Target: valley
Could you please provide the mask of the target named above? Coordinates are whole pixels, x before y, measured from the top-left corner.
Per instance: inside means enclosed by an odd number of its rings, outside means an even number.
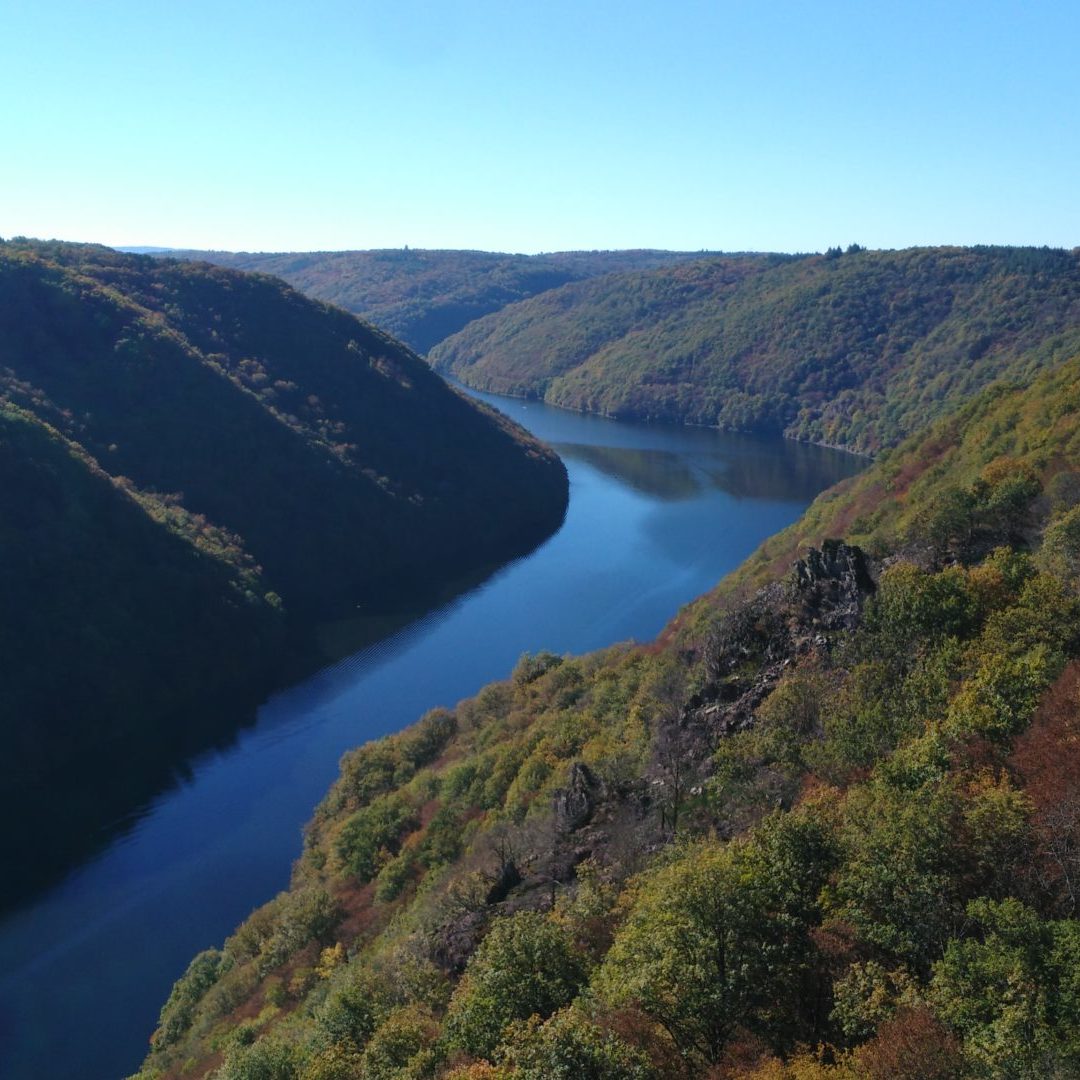
[[[24,860],[1,932],[0,1022],[19,1034],[5,1065],[27,1078],[85,1067],[104,1077],[136,1067],[133,1016],[152,1024],[155,1001],[195,954],[164,1005],[140,1076],[540,1080],[563,1062],[611,1080],[709,1075],[879,1080],[897,1040],[950,1075],[977,1076],[1011,1020],[992,1003],[973,1019],[964,1004],[974,987],[996,1001],[996,965],[1021,964],[1034,1039],[1008,1043],[1017,1069],[1075,1060],[1072,1026],[1057,1004],[1072,992],[1071,826],[1055,809],[1075,798],[1068,744],[1077,660],[1077,277],[1072,253],[1030,249],[957,249],[658,259],[560,284],[522,299],[496,295],[495,309],[434,346],[432,365],[518,396],[470,401],[381,331],[301,297],[274,279],[188,262],[18,242],[7,247],[9,367],[3,411],[11,576],[40,629],[11,639],[13,720],[70,685],[111,719],[136,717],[159,757],[141,759],[131,730],[14,725],[17,752],[50,774],[12,767],[11,808],[47,796],[53,809],[19,838]],[[283,685],[324,659],[344,658],[243,716],[260,682],[245,663],[220,665],[224,640],[236,640]],[[44,637],[72,631],[64,650],[88,665],[59,679],[40,668]],[[207,650],[163,679],[153,650],[180,642]],[[99,777],[122,759],[135,780],[96,800]],[[710,956],[731,951],[738,968],[687,965],[686,943]],[[65,1061],[57,1025],[88,1025]],[[399,427],[376,390],[415,407]],[[49,312],[36,335],[14,310]],[[218,610],[202,637],[182,628]],[[228,436],[203,419],[234,413]]]
[[[0,249],[0,1080],[1072,1080],[1080,1077],[1080,249],[1079,4],[490,4],[51,3],[6,4]]]
[[[513,401],[488,399],[558,449],[570,472],[571,500],[565,525],[544,546],[458,597],[269,701],[229,745],[194,757],[172,786],[142,807],[92,860],[71,867],[64,882],[7,915],[0,928],[0,1013],[4,1024],[0,1068],[6,1075],[44,1077],[60,1072],[105,1077],[135,1070],[168,988],[194,953],[224,939],[249,912],[286,886],[305,822],[336,774],[340,754],[366,740],[399,730],[433,707],[452,704],[513,668],[523,652],[579,653],[627,639],[650,640],[673,612],[735,566],[765,537],[795,518],[817,491],[863,467],[858,458],[810,447],[668,426],[620,424]],[[334,624],[334,633],[344,639],[362,628]]]
[[[343,312],[306,300],[279,281],[121,254],[96,246],[25,241],[0,243],[0,552],[0,585],[11,617],[0,623],[0,729],[7,751],[0,766],[0,806],[7,820],[27,819],[6,844],[12,870],[0,885],[0,906],[12,903],[98,843],[98,832],[158,790],[190,755],[229,740],[266,693],[329,659],[313,635],[318,622],[361,614],[371,619],[429,606],[460,581],[529,550],[558,527],[566,508],[567,484],[562,463],[526,433],[451,390],[405,347]],[[127,781],[111,781],[117,762],[127,762]]]

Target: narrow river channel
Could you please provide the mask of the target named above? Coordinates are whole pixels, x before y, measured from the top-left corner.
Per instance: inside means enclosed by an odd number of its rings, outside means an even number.
[[[570,474],[571,502],[563,528],[533,553],[506,566],[457,599],[268,700],[230,748],[194,760],[176,785],[143,808],[134,824],[89,862],[72,869],[61,883],[0,922],[0,1076],[13,1080],[61,1077],[112,1080],[137,1070],[168,989],[197,951],[221,942],[247,914],[286,886],[305,822],[334,777],[343,750],[400,729],[437,704],[451,705],[489,681],[506,676],[523,651],[581,652],[627,639],[651,640],[681,605],[706,590],[750,553],[761,540],[793,521],[819,491],[862,468],[862,460],[827,449],[678,427],[629,424],[573,414],[533,404],[481,395],[557,448]]]

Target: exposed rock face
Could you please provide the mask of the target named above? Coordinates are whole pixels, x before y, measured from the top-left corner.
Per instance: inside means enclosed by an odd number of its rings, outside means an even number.
[[[812,549],[796,563],[786,585],[770,585],[727,614],[717,625],[706,646],[706,662],[710,675],[710,685],[687,704],[684,721],[704,729],[712,745],[723,735],[750,727],[756,708],[772,690],[794,657],[817,651],[829,652],[838,633],[858,626],[866,599],[876,590],[868,559],[861,549],[839,540],[826,540],[820,549]]]
[[[826,630],[850,630],[858,624],[865,599],[875,591],[875,585],[869,569],[867,558],[861,549],[839,540],[825,540],[821,549],[810,549],[806,557],[795,564],[792,577],[793,591],[802,599],[805,610],[813,616],[816,623]]]
[[[510,891],[522,882],[522,875],[515,861],[511,858],[502,865],[496,879],[487,893],[485,902],[489,906],[503,901],[509,895]]]
[[[578,830],[590,821],[598,801],[604,797],[603,783],[583,762],[574,762],[571,768],[568,786],[555,794],[554,807],[559,829],[565,832],[572,832]]]
[[[707,784],[717,746],[725,736],[752,727],[756,710],[798,658],[817,653],[826,659],[841,634],[858,626],[865,602],[876,589],[869,560],[860,549],[835,539],[807,552],[794,566],[786,582],[769,585],[719,618],[703,648],[707,685],[687,699],[684,689],[672,686],[653,717],[652,753],[643,775],[623,784],[603,779],[581,760],[571,764],[566,784],[553,795],[552,817],[530,833],[524,828],[515,834],[513,856],[508,846],[490,870],[481,903],[444,925],[434,950],[437,962],[449,972],[461,973],[495,913],[550,908],[559,889],[573,883],[580,862],[591,857],[605,865],[626,867],[671,841]]]
[[[489,923],[488,913],[479,910],[461,914],[441,927],[436,940],[432,942],[432,959],[447,973],[459,977],[464,971],[468,961],[478,946]]]

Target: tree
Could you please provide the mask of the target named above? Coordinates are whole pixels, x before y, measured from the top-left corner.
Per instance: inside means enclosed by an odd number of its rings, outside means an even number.
[[[875,1038],[858,1050],[854,1055],[855,1075],[861,1080],[954,1080],[963,1074],[963,1059],[959,1040],[935,1018],[930,1010],[922,1006],[908,1006],[899,1010],[896,1015],[882,1024]]]
[[[417,1006],[406,1006],[392,1012],[372,1035],[365,1048],[360,1063],[359,1074],[366,1080],[395,1080],[406,1067],[423,1059],[437,1037],[438,1025],[426,1010]]]
[[[656,730],[654,745],[654,756],[662,775],[663,783],[660,798],[662,828],[669,829],[673,837],[678,835],[680,816],[686,796],[688,780],[691,770],[690,741],[685,730],[683,716],[686,698],[685,670],[673,663],[669,663],[662,668],[652,688],[654,702]]]
[[[941,956],[947,943],[963,920],[963,906],[958,895],[956,841],[960,826],[960,808],[953,789],[945,782],[930,782],[915,790],[899,790],[879,780],[851,791],[845,806],[845,823],[840,835],[846,857],[835,888],[841,917],[851,922],[867,941],[909,964],[916,973],[926,972],[931,962]]]
[[[574,949],[568,930],[537,912],[521,912],[498,920],[470,960],[465,973],[450,1002],[445,1029],[449,1044],[477,1057],[490,1058],[501,1041],[507,1025],[516,1020],[526,1020],[535,1015],[545,1019],[573,999],[586,977],[585,965]]]
[[[615,1034],[600,1027],[572,1006],[561,1011],[542,1024],[537,1017],[513,1024],[505,1055],[506,1064],[512,1065],[515,1080],[646,1080],[654,1074],[644,1055],[626,1044]]]
[[[752,838],[723,845],[710,840],[687,847],[670,864],[644,876],[637,885],[633,905],[594,982],[598,994],[611,1005],[636,1005],[666,1031],[682,1055],[690,1062],[717,1064],[733,1036],[741,1027],[766,1037],[779,1047],[789,1044],[798,1030],[797,1005],[813,949],[807,933],[816,920],[816,898],[831,861],[821,830],[812,820],[784,814],[767,821]]]
[[[231,966],[231,961],[226,959],[217,949],[208,949],[196,955],[181,978],[175,983],[169,997],[160,1013],[159,1026],[152,1039],[155,1049],[160,1049],[178,1041],[191,1025],[200,1002],[206,993]]]
[[[1080,1064],[1080,1020],[1076,1009],[1080,987],[1080,925],[1072,921],[1054,922],[1041,920],[1032,909],[1012,898],[997,902],[981,899],[970,903],[967,914],[981,931],[980,938],[954,941],[935,968],[931,993],[940,1015],[964,1040],[965,1053],[971,1070],[978,1076],[1038,1077],[1075,1074]]]

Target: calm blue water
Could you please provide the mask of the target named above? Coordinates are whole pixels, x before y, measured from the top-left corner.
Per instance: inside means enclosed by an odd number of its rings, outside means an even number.
[[[650,640],[681,605],[709,588],[766,537],[794,520],[817,492],[863,466],[859,459],[819,448],[726,435],[707,430],[625,424],[479,394],[557,447],[570,472],[571,502],[563,528],[534,553],[505,567],[467,594],[268,701],[230,749],[197,759],[179,784],[145,808],[134,827],[50,892],[0,923],[0,1075],[10,1079],[57,1077],[114,1080],[137,1069],[168,989],[197,951],[220,943],[252,909],[286,887],[305,821],[330,784],[344,749],[405,726],[433,705],[451,705],[489,681],[506,676],[523,651],[580,652],[628,639]]]

